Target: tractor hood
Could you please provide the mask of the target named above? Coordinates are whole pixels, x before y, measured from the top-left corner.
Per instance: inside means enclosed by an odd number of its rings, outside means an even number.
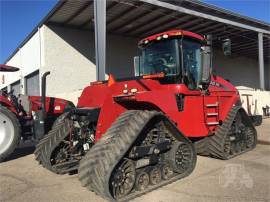
[[[9,66],[4,64],[0,64],[0,72],[14,72],[19,71],[19,68],[11,66]]]
[[[193,96],[202,94],[200,90],[189,90],[185,84],[169,84],[165,85],[161,83],[157,78],[156,80],[156,75],[150,75],[154,77],[136,79],[136,78],[124,80],[115,81],[111,76],[108,81],[101,81],[93,82],[88,86],[84,89],[80,97],[79,96],[77,107],[82,108],[86,107],[89,108],[100,108],[103,106],[105,99],[111,99],[115,102],[129,101],[129,102],[133,101],[144,102],[141,98],[142,95],[146,95],[152,97],[150,98],[156,97],[156,94],[162,94],[166,97],[168,92],[171,95],[180,94],[189,95]],[[231,96],[233,94],[238,94],[237,89],[229,82],[218,76],[212,76],[210,85],[209,86],[209,92],[215,94],[219,94],[221,93],[227,96]],[[160,101],[160,96],[155,99]]]

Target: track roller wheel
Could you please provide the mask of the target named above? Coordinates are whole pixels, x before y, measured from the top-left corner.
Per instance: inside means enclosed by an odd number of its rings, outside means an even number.
[[[241,151],[241,142],[237,142],[236,144],[235,142],[235,153],[240,153]]]
[[[240,142],[240,149],[242,153],[246,148],[246,142],[244,140]]]
[[[165,181],[166,180],[170,179],[173,175],[173,170],[172,166],[168,164],[164,164],[161,168],[162,177]]]
[[[113,195],[116,199],[120,199],[120,198],[129,194],[133,187],[135,183],[136,177],[135,165],[134,164],[131,160],[127,159],[124,159],[115,169],[115,170],[112,175],[111,180],[111,188]]]
[[[192,148],[188,144],[181,142],[175,142],[170,151],[170,158],[172,162],[173,171],[178,173],[182,173],[184,172],[191,167],[192,161]]]
[[[142,191],[145,190],[148,186],[150,182],[149,174],[147,172],[143,171],[139,173],[136,178],[136,188],[138,191]]]
[[[151,169],[149,174],[150,182],[152,185],[155,185],[161,182],[162,178],[162,174],[160,168],[158,167],[153,167],[155,168]]]

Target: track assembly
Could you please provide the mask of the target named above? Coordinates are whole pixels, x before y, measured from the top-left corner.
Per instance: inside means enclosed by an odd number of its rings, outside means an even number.
[[[72,173],[77,171],[79,162],[84,154],[88,151],[92,144],[91,134],[93,133],[93,128],[91,123],[87,126],[88,131],[80,127],[80,131],[84,131],[84,133],[81,132],[74,126],[79,125],[69,118],[65,117],[59,117],[59,119],[53,128],[39,143],[36,147],[35,154],[36,159],[42,166],[55,173],[59,174]]]
[[[224,160],[229,159],[241,154],[249,151],[255,148],[257,143],[257,133],[252,123],[244,110],[240,106],[236,106],[232,108],[227,117],[221,126],[219,126],[215,134],[200,141],[194,144],[199,151],[198,154],[209,156],[216,158],[222,159]]]
[[[196,163],[196,154],[193,146],[191,142],[179,133],[177,129],[162,113],[153,111],[140,111],[132,110],[124,113],[115,121],[107,132],[92,148],[80,162],[79,169],[79,178],[82,184],[97,194],[111,201],[126,201],[160,187],[187,176],[193,171]],[[173,156],[174,161],[169,160]],[[102,155],[97,151],[102,151]]]

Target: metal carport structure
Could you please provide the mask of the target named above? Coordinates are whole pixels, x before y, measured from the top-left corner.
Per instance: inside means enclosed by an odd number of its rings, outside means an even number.
[[[36,29],[44,24],[48,24],[85,30],[95,30],[96,33],[96,44],[100,44],[96,48],[97,79],[104,79],[105,69],[105,62],[104,60],[106,51],[105,42],[107,33],[140,38],[149,35],[166,30],[178,28],[187,30],[201,34],[213,34],[213,45],[219,47],[224,39],[230,38],[232,43],[232,55],[236,56],[240,55],[258,59],[259,63],[260,89],[265,89],[264,66],[264,62],[269,62],[270,56],[269,50],[270,48],[270,24],[244,16],[197,1],[191,0],[180,0],[182,1],[172,0],[168,1],[164,0],[113,0],[101,1],[97,0],[79,1],[74,1],[59,1],[50,13],[39,24]],[[25,39],[21,46],[28,40],[29,39]],[[95,29],[95,22],[98,26]],[[97,17],[95,19],[95,12]],[[37,30],[33,30],[33,33]]]

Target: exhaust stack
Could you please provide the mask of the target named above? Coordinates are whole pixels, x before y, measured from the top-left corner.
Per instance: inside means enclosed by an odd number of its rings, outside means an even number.
[[[45,134],[45,120],[47,115],[46,110],[46,77],[51,73],[49,72],[45,72],[42,76],[41,91],[42,89],[41,96],[41,110],[36,112],[36,117],[34,120],[34,124],[35,138],[38,140],[42,139]]]
[[[42,95],[41,93],[42,97],[42,101],[41,99],[42,103],[42,116],[43,120],[40,120],[44,122],[44,120],[46,116],[46,78],[49,74],[50,76],[50,72],[48,71],[46,72],[42,75]]]

